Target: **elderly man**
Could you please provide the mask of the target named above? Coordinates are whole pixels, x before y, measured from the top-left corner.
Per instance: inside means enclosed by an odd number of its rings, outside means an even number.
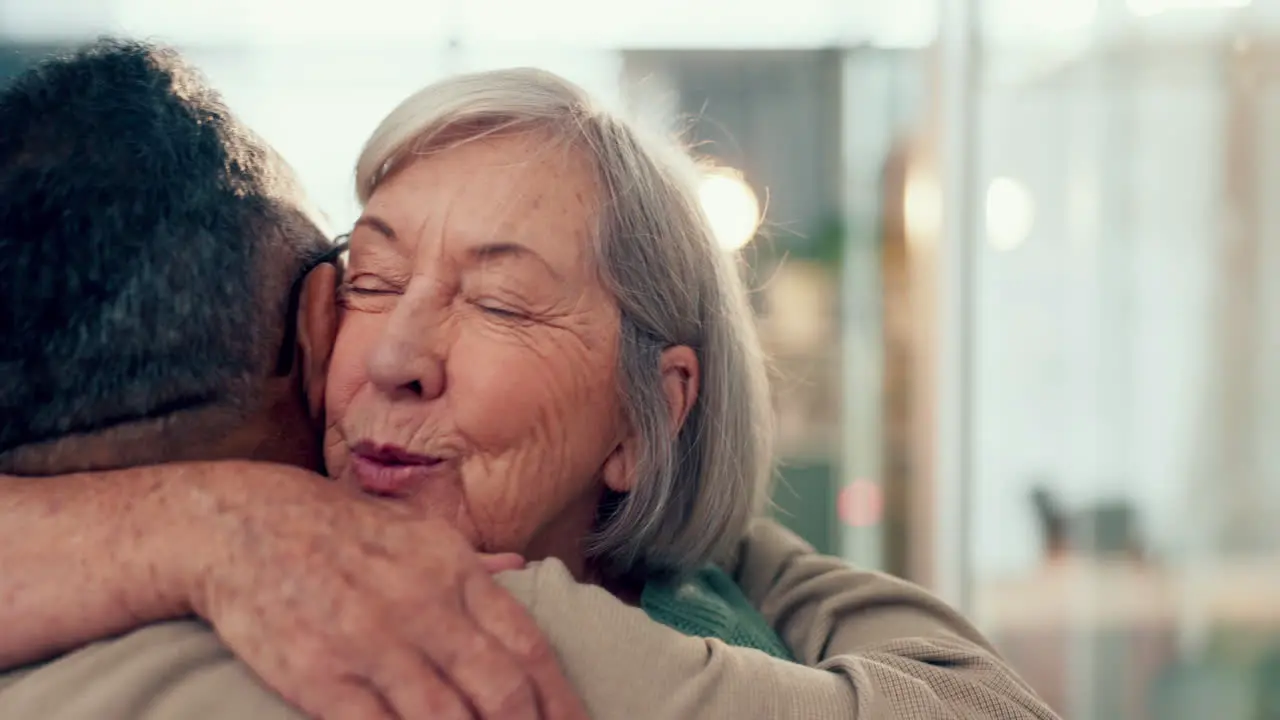
[[[161,623],[0,676],[0,717],[292,717],[294,705],[318,717],[581,717],[584,712],[557,665],[558,657],[594,717],[814,717],[1050,716],[961,619],[914,587],[819,557],[769,523],[759,525],[743,545],[735,578],[808,668],[671,631],[600,591],[537,567],[498,575],[506,593],[487,575],[510,559],[479,557],[449,526],[413,518],[392,504],[352,497],[300,470],[295,481],[257,488],[192,468],[179,488],[145,468],[116,474],[110,482],[91,474],[6,482],[0,497],[0,540],[6,571],[0,583],[0,663],[32,662],[154,618],[198,613],[214,622],[230,649],[198,622]],[[19,475],[49,475],[189,460],[244,459],[317,467],[314,423],[335,323],[328,246],[301,210],[301,197],[284,167],[171,52],[136,44],[106,43],[35,69],[0,96],[0,277],[5,302],[0,387],[0,470]],[[244,541],[234,547],[169,547],[164,536],[139,533],[142,516],[185,524],[232,523]],[[220,568],[221,583],[211,590],[204,575],[174,579],[137,558],[163,558],[167,552],[197,556],[183,566]],[[254,631],[273,613],[276,644],[262,643]],[[117,602],[122,577],[148,601]],[[79,578],[72,595],[85,611],[68,615],[67,577]],[[235,655],[259,673],[269,692]]]

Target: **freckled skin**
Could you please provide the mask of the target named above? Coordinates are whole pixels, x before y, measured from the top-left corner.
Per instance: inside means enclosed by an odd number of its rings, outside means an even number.
[[[590,254],[598,192],[584,159],[535,135],[512,135],[473,142],[418,160],[386,180],[369,200],[363,217],[383,223],[395,239],[363,222],[355,228],[340,328],[328,378],[325,447],[327,467],[339,482],[357,485],[351,466],[350,446],[365,440],[452,459],[451,470],[405,503],[453,523],[477,548],[492,552],[518,552],[531,559],[558,556],[580,577],[586,574],[579,545],[591,526],[604,485],[601,467],[619,457],[627,429],[617,391],[618,308],[601,284]],[[477,247],[506,242],[530,251],[476,256]]]

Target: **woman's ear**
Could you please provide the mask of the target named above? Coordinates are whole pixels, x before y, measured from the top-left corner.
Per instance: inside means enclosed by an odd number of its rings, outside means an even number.
[[[309,412],[313,421],[319,421],[323,413],[325,398],[324,394],[329,362],[336,337],[337,323],[336,293],[338,278],[337,268],[331,263],[322,263],[310,272],[305,279],[301,290],[297,318],[299,358],[302,388],[307,398]]]
[[[698,397],[700,377],[700,365],[695,351],[687,346],[675,346],[664,350],[659,360],[660,380],[667,408],[673,441],[679,433]],[[625,428],[625,434],[605,462],[602,475],[605,485],[614,492],[625,493],[633,489],[639,444],[634,428],[627,424]]]
[[[700,382],[700,366],[696,352],[689,346],[680,345],[667,348],[660,357],[660,367],[662,387],[667,403],[673,436],[678,435],[698,397]]]

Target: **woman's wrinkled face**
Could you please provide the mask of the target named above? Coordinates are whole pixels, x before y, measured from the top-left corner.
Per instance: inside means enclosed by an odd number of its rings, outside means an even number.
[[[418,159],[382,183],[370,199],[353,232],[348,270],[342,291],[343,312],[327,385],[326,463],[333,478],[373,494],[401,499],[430,515],[450,521],[482,551],[523,553],[531,559],[556,554],[575,567],[579,542],[590,528],[604,485],[604,467],[618,461],[626,425],[616,389],[619,313],[595,272],[590,247],[599,195],[583,157],[539,134],[487,138]]]

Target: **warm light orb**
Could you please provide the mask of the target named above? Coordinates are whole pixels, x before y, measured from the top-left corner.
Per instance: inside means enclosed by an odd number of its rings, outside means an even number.
[[[943,228],[943,213],[941,191],[937,180],[931,171],[921,166],[912,166],[907,174],[903,194],[903,217],[907,242],[918,247],[927,247],[937,242]]]
[[[700,202],[719,247],[728,252],[739,250],[753,239],[761,221],[759,202],[754,192],[739,172],[725,168],[716,168],[705,173],[698,188]]]

